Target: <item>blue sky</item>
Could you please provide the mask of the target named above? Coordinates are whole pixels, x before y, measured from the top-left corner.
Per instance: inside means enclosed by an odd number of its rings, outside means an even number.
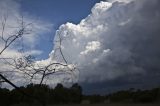
[[[24,11],[34,16],[38,19],[40,19],[48,22],[53,24],[53,30],[45,35],[50,35],[46,38],[44,35],[40,40],[40,42],[44,42],[37,45],[36,44],[36,49],[42,50],[43,52],[43,54],[39,55],[38,59],[44,59],[48,58],[48,54],[53,50],[53,40],[55,32],[58,28],[61,25],[66,23],[67,22],[71,22],[77,24],[83,19],[88,16],[91,12],[91,8],[95,5],[95,3],[102,1],[100,0],[23,0],[20,2],[21,4],[22,13]]]

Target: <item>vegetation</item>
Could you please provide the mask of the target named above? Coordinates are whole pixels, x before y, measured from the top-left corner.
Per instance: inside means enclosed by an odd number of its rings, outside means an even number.
[[[79,104],[86,100],[87,101],[91,104],[114,103],[159,103],[160,101],[160,88],[155,88],[151,90],[139,90],[131,89],[123,91],[119,91],[114,93],[102,96],[103,95],[82,95],[82,88],[77,84],[78,83],[74,84],[69,88],[64,87],[62,84],[57,84],[57,86],[53,89],[46,85],[34,84],[30,84],[25,87],[20,87],[20,90],[26,93],[31,95],[27,96],[23,94],[16,89],[10,90],[9,90],[5,88],[0,88],[0,105],[3,106],[8,106],[16,104],[25,104],[32,105],[39,104],[39,101],[36,101],[35,97],[36,98],[42,102],[44,104],[51,104],[49,105],[56,104]]]
[[[78,104],[81,102],[82,95],[82,91],[81,87],[77,84],[73,84],[70,88],[63,87],[63,85],[61,84],[57,84],[57,86],[53,89],[46,85],[32,84],[30,84],[25,87],[20,87],[20,90],[26,93],[31,95],[27,96],[23,94],[16,89],[11,90],[11,91],[5,88],[0,88],[0,105],[9,106],[9,105],[20,104],[39,104],[39,101],[36,101],[35,97],[38,100],[42,100],[40,101],[44,104]]]
[[[110,103],[128,103],[126,104],[130,103],[128,104],[133,103],[160,103],[160,88],[155,88],[151,90],[142,90],[138,89],[138,90],[131,88],[131,89],[123,91],[119,91],[114,93],[103,96],[97,95],[84,96],[86,100],[86,97],[90,102],[91,103],[105,103],[103,102]]]

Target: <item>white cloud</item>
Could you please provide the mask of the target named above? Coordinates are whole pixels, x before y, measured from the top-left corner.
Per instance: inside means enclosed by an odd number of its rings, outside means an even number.
[[[103,78],[104,76],[103,72],[98,72],[93,71],[94,67],[93,64],[95,64],[95,67],[101,61],[109,55],[106,54],[110,54],[111,49],[109,48],[104,47],[103,37],[105,36],[107,36],[107,32],[112,25],[115,24],[115,21],[120,21],[118,20],[110,19],[111,16],[117,14],[115,13],[110,12],[110,8],[111,9],[113,4],[109,2],[102,2],[95,4],[95,5],[92,9],[92,13],[89,15],[78,24],[76,25],[71,23],[67,23],[60,26],[59,30],[57,30],[57,34],[55,38],[55,41],[58,39],[58,34],[60,33],[62,37],[67,37],[67,39],[64,39],[62,43],[64,55],[69,63],[78,64],[78,69],[79,67],[81,71],[80,72],[82,78],[80,80],[90,79],[90,81],[94,79],[92,76],[96,75],[96,74],[100,76],[99,78],[101,79],[101,75]],[[58,52],[54,54],[57,54],[58,56],[59,52]],[[113,23],[110,25],[111,20]],[[60,56],[56,59],[59,60]],[[56,45],[57,46],[55,42],[55,47],[56,49]],[[98,78],[97,81],[99,80]]]
[[[100,42],[98,41],[90,41],[92,42],[88,42],[86,46],[84,51],[80,52],[81,55],[86,55],[90,52],[93,52],[97,50],[98,49],[100,49]]]
[[[1,0],[0,3],[0,22],[3,22],[5,17],[6,19],[6,21],[4,33],[4,38],[6,38],[11,35],[15,34],[21,27],[22,17],[23,17],[24,26],[26,26],[25,31],[30,34],[24,34],[23,37],[23,41],[24,45],[30,48],[34,49],[35,44],[36,44],[43,34],[50,31],[52,26],[53,25],[45,21],[38,19],[34,16],[26,12],[22,11],[21,10],[21,5],[17,2],[10,0]],[[0,25],[0,32],[2,32],[2,25]],[[3,43],[1,40],[0,43]]]
[[[26,32],[22,37],[18,39],[3,52],[0,56],[0,64],[1,68],[0,72],[3,71],[4,71],[8,72],[9,70],[12,71],[15,69],[11,66],[8,66],[4,60],[2,58],[14,58],[20,57],[24,55],[31,55],[36,56],[34,55],[39,55],[43,52],[41,51],[36,49],[35,46],[35,45],[39,44],[39,40],[43,37],[41,36],[46,36],[45,33],[51,31],[51,29],[53,25],[46,21],[45,20],[37,19],[37,17],[25,11],[21,11],[21,6],[19,2],[14,0],[0,0],[0,37],[2,37],[2,31],[4,39],[6,39],[12,35],[17,33],[21,27],[22,17],[23,15],[23,21],[24,26],[26,26],[25,30]],[[18,85],[19,83],[18,79],[22,81],[24,79],[22,75],[18,74],[14,73],[15,72],[9,74],[5,73],[7,76],[12,77],[15,81],[16,83],[18,80]],[[0,51],[2,51],[5,46],[5,42],[1,39],[0,40]],[[3,23],[5,19],[6,18],[5,28],[3,32],[3,29],[2,23]],[[24,82],[20,83],[22,84]],[[8,61],[10,61],[9,59]],[[13,77],[12,75],[13,73]]]
[[[119,1],[117,2],[129,3],[132,1],[135,1],[133,0],[108,0],[108,1],[113,3]]]
[[[125,45],[125,40],[127,43],[127,38],[123,37],[126,35],[132,35],[132,30],[124,32],[124,30],[128,28],[132,28],[130,27],[136,23],[134,21],[141,19],[144,20],[144,17],[140,17],[139,9],[141,9],[140,4],[142,8],[145,0],[140,1],[134,0],[107,0],[96,4],[92,9],[91,13],[77,25],[72,23],[67,22],[67,23],[60,26],[56,34],[55,41],[58,39],[59,33],[61,36],[66,38],[62,42],[64,57],[65,56],[69,63],[73,64],[77,64],[80,69],[80,81],[96,82],[99,81],[112,79],[128,74],[143,74],[144,72],[143,68],[133,64],[132,56],[133,54],[128,46],[130,45]],[[59,55],[59,52],[55,51],[55,54]],[[56,61],[63,57],[58,57]],[[55,43],[55,49],[57,46],[56,41]],[[121,64],[127,64],[126,66]],[[133,67],[130,69],[127,67]]]
[[[146,38],[149,42],[150,38],[150,34],[154,28],[154,34],[159,27],[157,24],[160,16],[157,11],[156,16],[152,11],[149,15],[146,10],[147,6],[143,4],[145,4],[147,0],[107,0],[102,2],[98,3],[92,8],[91,13],[77,25],[72,23],[67,22],[67,23],[60,26],[56,33],[54,41],[54,50],[49,54],[50,58],[43,60],[35,62],[43,66],[47,65],[51,62],[59,61],[63,60],[59,53],[56,49],[59,45],[56,41],[59,39],[59,35],[64,38],[62,42],[62,51],[66,59],[70,65],[76,65],[80,70],[80,82],[97,82],[115,79],[121,76],[128,75],[126,76],[133,75],[137,75],[135,74],[141,75],[145,73],[145,69],[143,68],[144,63],[149,64],[148,59],[142,64],[138,64],[140,60],[137,61],[138,56],[142,56],[140,59],[144,60],[151,57],[144,58],[145,55],[148,56],[148,54],[143,55],[143,49],[142,45],[134,46],[140,44],[146,45]],[[48,79],[52,84],[60,82],[66,77],[62,76],[56,75]],[[151,2],[151,6],[156,4],[157,0],[153,0],[153,5]],[[160,64],[156,60],[154,57],[154,62]],[[147,17],[151,15],[155,17]],[[149,31],[149,34],[144,32]],[[40,28],[37,23],[38,28]]]
[[[95,4],[95,5],[92,9],[92,13],[94,16],[98,16],[99,15],[105,11],[112,7],[112,3],[100,1],[102,2]]]

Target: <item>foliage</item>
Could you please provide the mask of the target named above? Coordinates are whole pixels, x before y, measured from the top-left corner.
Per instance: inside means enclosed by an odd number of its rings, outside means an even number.
[[[54,90],[48,86],[43,84],[44,85],[34,84],[30,84],[25,87],[20,87],[21,91],[26,92],[24,93],[29,94],[33,96],[29,97],[23,94],[16,89],[14,89],[10,91],[8,89],[0,88],[0,101],[1,105],[8,106],[8,105],[19,104],[38,104],[40,103],[34,99],[32,98],[38,98],[36,99],[41,100],[42,103],[47,104],[77,104],[81,102],[82,93],[82,89],[81,88],[78,84],[74,84],[69,88],[63,87],[63,85],[58,83]]]
[[[95,104],[106,103],[107,100],[107,103],[159,103],[160,101],[160,88],[156,88],[149,90],[139,90],[132,89],[120,91],[106,95],[82,95],[82,90],[81,86],[76,83],[77,84],[74,84],[69,88],[64,87],[62,84],[57,84],[57,85],[54,89],[49,87],[49,86],[42,84],[30,84],[25,87],[20,87],[20,90],[26,93],[31,95],[27,96],[23,94],[16,89],[10,90],[9,90],[5,88],[0,88],[0,102],[2,106],[7,106],[17,104],[25,104],[32,105],[39,104],[39,100],[44,104],[80,104],[83,100],[87,100],[88,101],[92,104]],[[35,99],[36,97],[37,99],[37,100]]]

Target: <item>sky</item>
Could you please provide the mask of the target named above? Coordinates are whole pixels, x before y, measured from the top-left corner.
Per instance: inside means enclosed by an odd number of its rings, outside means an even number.
[[[25,11],[37,18],[40,19],[47,21],[53,24],[52,31],[48,33],[45,33],[49,35],[48,39],[43,38],[42,40],[41,38],[41,42],[43,42],[43,45],[37,45],[37,48],[42,50],[45,51],[44,54],[40,55],[41,56],[37,58],[44,58],[42,59],[48,58],[48,54],[50,53],[53,48],[53,41],[55,33],[55,32],[61,24],[63,24],[67,22],[72,22],[76,24],[78,23],[84,18],[91,12],[91,9],[94,5],[96,3],[102,0],[46,0],[24,0],[20,1],[22,11]]]
[[[65,39],[62,43],[62,50],[65,57],[69,64],[76,65],[80,71],[76,75],[75,81],[76,81],[82,85],[84,93],[90,94],[97,93],[103,94],[106,93],[124,89],[135,88],[147,89],[160,86],[160,47],[159,49],[160,41],[160,6],[160,1],[158,0],[102,0],[44,0],[0,0],[0,6],[1,10],[0,12],[1,18],[7,12],[9,13],[8,26],[15,26],[19,25],[14,21],[23,14],[26,23],[32,22],[34,24],[27,29],[32,29],[31,33],[20,40],[22,41],[25,48],[24,53],[34,55],[37,59],[36,63],[40,63],[45,66],[48,63],[54,61],[63,62],[61,57],[56,49],[58,46],[57,42],[59,34]],[[11,56],[12,57],[20,55],[19,51],[21,48],[20,44],[14,44],[7,52],[3,54],[3,57]],[[51,76],[48,84],[62,83],[65,76]],[[7,28],[5,34],[12,33],[15,29]],[[19,84],[23,81],[19,78],[15,82]],[[2,41],[0,41],[1,45],[0,48],[2,48]],[[56,55],[56,59],[52,57]]]

